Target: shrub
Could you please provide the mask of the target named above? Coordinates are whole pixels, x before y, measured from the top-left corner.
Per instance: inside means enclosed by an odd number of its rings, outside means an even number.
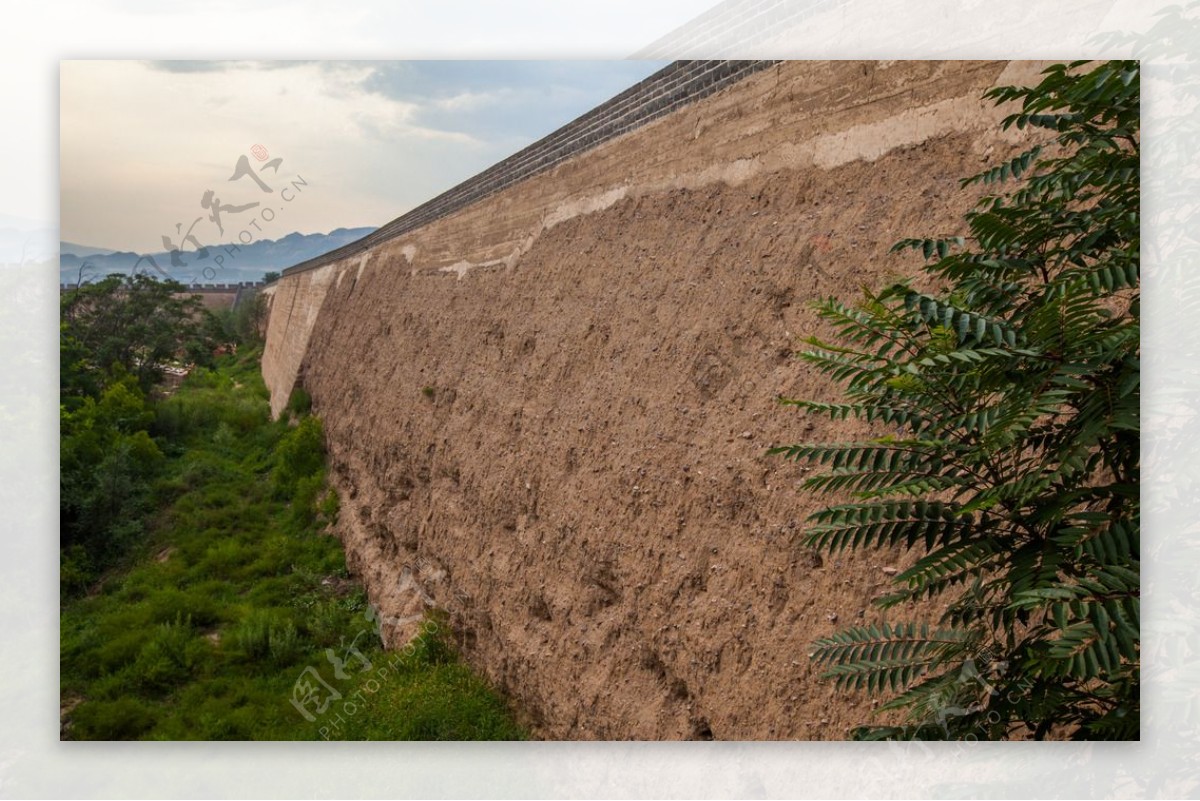
[[[335,489],[330,487],[325,497],[321,502],[318,508],[319,513],[326,523],[331,524],[336,524],[340,510],[340,497]]]
[[[325,459],[322,424],[318,418],[306,417],[280,440],[275,450],[273,480],[277,496],[286,497],[296,493],[299,481],[316,476],[323,468]]]
[[[268,636],[270,658],[276,665],[286,665],[292,663],[301,653],[303,649],[303,644],[297,628],[290,620],[277,626],[271,626]]]
[[[141,651],[132,669],[138,685],[144,692],[162,692],[187,681],[208,654],[209,648],[198,636],[192,625],[190,618],[177,617],[173,623],[161,624]]]
[[[310,639],[319,647],[323,648],[338,645],[354,621],[354,616],[342,609],[336,601],[328,600],[313,604],[308,610],[304,620],[304,625]]]
[[[164,455],[145,430],[154,416],[134,378],[127,376],[114,380],[97,398],[85,398],[70,411],[65,404],[61,407],[60,484],[61,546],[66,583],[61,588],[65,594],[77,593],[93,581],[101,571],[119,561],[131,546],[142,540],[141,516],[150,508],[152,483],[163,468]]]
[[[298,418],[308,414],[311,410],[312,400],[310,395],[301,387],[297,386],[293,390],[289,397],[285,410],[287,414],[293,417]]]
[[[146,642],[147,634],[145,629],[119,632],[109,632],[109,636],[101,638],[95,646],[86,650],[86,660],[84,652],[72,654],[72,665],[85,675],[92,676],[115,673],[135,661]]]
[[[167,625],[184,618],[194,625],[202,628],[218,624],[222,619],[219,603],[207,592],[202,588],[193,587],[188,589],[183,589],[167,584],[149,592],[144,602],[149,622]]]
[[[195,567],[196,574],[215,579],[229,580],[242,575],[255,556],[255,549],[250,545],[231,539],[220,539],[207,548],[204,556]]]
[[[895,592],[877,602],[883,609],[930,597],[949,601],[940,620],[853,627],[817,642],[814,654],[840,686],[894,695],[882,708],[909,710],[909,724],[896,727],[861,727],[855,736],[898,738],[1137,738],[1139,723],[1139,156],[1139,74],[1137,62],[1109,62],[1081,75],[1080,63],[1050,67],[1038,87],[999,87],[989,97],[1022,105],[1003,125],[1052,131],[1060,149],[1047,159],[1035,148],[963,182],[998,186],[1008,179],[1025,179],[1015,190],[985,197],[966,218],[971,237],[904,240],[896,248],[921,250],[945,292],[925,294],[903,282],[871,294],[857,308],[826,300],[819,311],[837,330],[838,342],[811,341],[806,361],[846,386],[847,403],[792,401],[810,412],[887,424],[894,433],[855,443],[793,445],[774,451],[826,467],[804,485],[819,492],[854,493],[854,500],[813,514],[806,544],[829,550],[895,546],[924,550],[914,566],[894,576]]]
[[[267,306],[265,296],[255,291],[240,300],[236,306],[218,315],[225,338],[244,344],[254,344],[260,342],[262,337],[262,328],[265,321]]]
[[[133,740],[155,727],[155,717],[149,706],[137,699],[125,697],[109,701],[92,701],[82,704],[71,714],[71,736],[76,739],[97,740]]]
[[[82,594],[93,580],[95,575],[91,560],[86,551],[81,545],[76,544],[61,553],[60,562],[60,589],[65,597]]]
[[[188,378],[189,389],[197,390],[172,396],[161,401],[155,406],[153,430],[156,436],[178,441],[210,431],[218,426],[226,426],[233,434],[244,435],[254,431],[266,423],[269,415],[269,408],[263,399],[255,395],[234,394],[230,388],[210,387],[200,390],[201,386],[214,383],[213,379],[206,379],[203,373]]]
[[[271,610],[256,609],[233,628],[229,637],[233,652],[242,660],[262,667],[271,666],[277,667],[291,664],[304,650],[305,645],[294,623]]]
[[[270,640],[271,628],[275,621],[272,615],[256,611],[238,623],[229,633],[228,639],[234,652],[249,661],[264,661],[270,656]]]

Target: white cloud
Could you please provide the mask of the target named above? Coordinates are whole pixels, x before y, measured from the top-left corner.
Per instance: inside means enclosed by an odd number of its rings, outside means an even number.
[[[140,250],[159,247],[161,232],[204,212],[198,198],[210,188],[227,202],[260,200],[252,183],[227,184],[238,157],[258,143],[283,160],[280,175],[302,175],[315,186],[303,205],[289,208],[288,230],[324,230],[343,225],[380,224],[430,195],[406,177],[413,173],[428,173],[428,164],[415,163],[462,148],[475,155],[487,148],[469,133],[417,123],[423,102],[400,100],[365,91],[362,85],[371,68],[351,63],[325,64],[306,62],[268,69],[251,61],[227,64],[218,70],[167,71],[142,62],[116,61],[63,62],[61,74],[61,174],[63,239]],[[390,186],[406,188],[410,197],[379,191]],[[461,101],[466,104],[483,102],[481,97]]]
[[[498,90],[485,92],[462,92],[448,97],[435,99],[432,103],[433,107],[443,111],[474,111],[483,108],[497,105],[513,95],[513,90],[507,87]]]

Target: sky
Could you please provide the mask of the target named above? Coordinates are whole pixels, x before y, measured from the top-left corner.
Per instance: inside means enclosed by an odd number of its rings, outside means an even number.
[[[56,269],[25,261],[0,271],[11,277],[0,323],[5,380],[0,383],[0,416],[6,423],[0,475],[12,536],[0,538],[0,592],[6,593],[0,628],[9,653],[0,726],[0,784],[36,796],[188,794],[201,785],[220,795],[519,795],[524,797],[580,795],[600,785],[611,795],[817,797],[846,791],[848,774],[867,796],[944,794],[948,787],[986,796],[1047,793],[1077,796],[1138,786],[1138,778],[1190,788],[1188,767],[1197,747],[1182,699],[1195,699],[1188,672],[1169,658],[1149,687],[1148,743],[1092,756],[1090,742],[1073,749],[935,752],[922,743],[895,744],[885,753],[849,748],[812,750],[809,744],[710,744],[714,748],[674,750],[669,758],[640,746],[514,752],[504,747],[470,749],[471,770],[463,770],[463,749],[437,748],[397,768],[396,749],[232,749],[201,743],[185,749],[65,749],[49,738],[29,736],[60,724],[52,715],[59,688],[52,669],[58,654],[57,382],[59,298]],[[717,0],[513,0],[503,3],[480,0],[366,0],[346,5],[317,0],[52,0],[15,5],[0,56],[0,87],[9,121],[0,130],[0,227],[57,228],[59,84],[64,58],[349,58],[617,58],[635,53],[717,4]],[[1156,263],[1147,284],[1145,348],[1161,358],[1147,381],[1147,396],[1166,401],[1165,412],[1150,404],[1147,435],[1156,455],[1143,478],[1157,533],[1188,532],[1197,517],[1186,486],[1198,472],[1186,446],[1196,413],[1179,399],[1196,396],[1172,384],[1195,373],[1175,322],[1197,310],[1165,277],[1186,275],[1197,191],[1194,124],[1196,26],[1173,31],[1172,47],[1141,50],[1167,0],[1114,0],[1106,13],[1082,14],[1063,0],[1016,0],[1020,15],[994,16],[996,4],[969,0],[947,13],[948,3],[886,3],[875,0],[746,0],[745,26],[722,26],[669,47],[670,58],[1032,58],[1143,57],[1148,159],[1145,163],[1147,253]],[[1194,548],[1173,549],[1188,569],[1165,572],[1151,559],[1144,570],[1155,571],[1154,644],[1174,658],[1194,642],[1194,587],[1174,577],[1197,574]],[[148,227],[194,214],[199,189],[226,179],[230,160],[264,134],[256,128],[210,158],[223,169],[178,186]],[[828,8],[840,18],[841,32],[813,38],[804,26],[812,7]],[[299,153],[275,139],[262,144],[285,159],[281,169],[308,172]],[[1127,32],[1133,44],[1108,48],[1102,33]],[[179,152],[168,152],[162,168],[183,163]],[[165,131],[170,121],[151,120],[152,130]],[[760,8],[767,21],[750,23]]]
[[[649,61],[67,61],[60,64],[60,237],[63,241],[110,250],[156,252],[182,242],[189,233],[205,245],[234,241],[247,230],[256,239],[276,239],[291,232],[322,233],[341,227],[379,226],[528,145],[666,65]]]

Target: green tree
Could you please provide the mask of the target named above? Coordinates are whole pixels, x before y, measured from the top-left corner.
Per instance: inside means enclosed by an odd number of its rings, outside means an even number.
[[[233,307],[221,309],[212,314],[212,338],[222,342],[235,342],[239,344],[254,344],[262,341],[262,330],[267,308],[265,296],[257,292],[253,292],[242,298]]]
[[[198,298],[186,294],[186,288],[174,281],[161,281],[144,274],[128,277],[113,275],[97,283],[84,284],[63,294],[61,300],[60,339],[63,361],[61,388],[64,396],[96,395],[108,382],[107,377],[115,365],[136,378],[146,392],[161,379],[163,363],[176,359],[205,363],[210,362],[213,343],[211,317]]]
[[[1041,133],[1046,142],[962,182],[995,187],[965,218],[969,236],[902,240],[895,249],[919,249],[939,291],[920,292],[909,282],[896,283],[853,306],[827,299],[818,311],[836,330],[836,341],[811,340],[803,359],[845,387],[845,402],[787,401],[815,413],[888,425],[889,434],[858,442],[785,446],[772,451],[823,466],[805,485],[811,490],[854,497],[813,514],[806,542],[821,549],[902,547],[920,552],[913,566],[894,577],[894,592],[876,603],[885,609],[932,597],[946,608],[940,619],[853,627],[817,641],[813,656],[840,686],[890,695],[882,708],[907,710],[906,725],[859,727],[853,736],[864,738],[1136,738],[1139,730],[1139,70],[1137,62],[1111,62],[1084,70],[1085,61],[1051,67],[1035,87],[1000,87],[986,95],[998,103],[1020,104],[1002,125]]]
[[[83,285],[63,294],[61,299],[60,344],[60,541],[63,591],[69,595],[84,589],[143,537],[143,519],[153,503],[153,482],[158,476],[165,457],[149,432],[154,416],[146,395],[161,378],[163,364],[177,359],[204,363],[211,360],[214,320],[197,298],[184,294],[184,286],[139,275],[128,278],[115,275],[97,283]]]
[[[60,547],[62,551],[63,590],[69,594],[80,591],[142,535],[142,518],[152,502],[151,482],[163,463],[163,454],[147,431],[154,417],[134,376],[126,376],[112,382],[97,398],[85,397],[75,410],[60,406]]]
[[[231,310],[231,325],[233,337],[240,343],[249,344],[261,341],[267,312],[267,298],[261,292],[255,291],[246,297]]]

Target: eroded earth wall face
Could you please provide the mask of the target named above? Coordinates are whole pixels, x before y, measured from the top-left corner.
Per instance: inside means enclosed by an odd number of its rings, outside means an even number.
[[[957,181],[1020,146],[996,126],[1001,114],[979,98],[990,85],[1032,81],[1038,63],[792,63],[770,67],[711,97],[362,256],[284,277],[274,291],[264,370],[277,412],[299,374],[326,426],[332,481],[343,499],[337,533],[383,614],[397,622],[385,632],[394,645],[413,633],[411,617],[430,605],[445,610],[466,659],[512,698],[539,737],[556,738],[838,739],[871,714],[870,701],[836,693],[806,658],[812,641],[844,625],[880,619],[869,601],[884,591],[898,554],[818,555],[802,547],[804,520],[822,501],[798,489],[805,471],[764,453],[774,443],[862,436],[865,432],[780,407],[779,395],[836,400],[836,391],[793,357],[804,336],[825,333],[809,302],[830,295],[847,299],[919,268],[920,259],[887,252],[901,236],[958,234],[971,199]]]

